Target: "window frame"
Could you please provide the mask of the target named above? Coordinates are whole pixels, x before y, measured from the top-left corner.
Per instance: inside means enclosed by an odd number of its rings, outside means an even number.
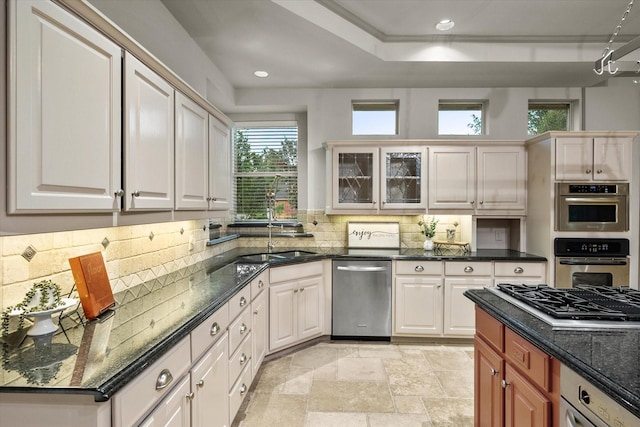
[[[543,133],[547,131],[568,131],[572,129],[573,123],[574,101],[566,100],[532,100],[528,100],[527,117],[527,136],[536,136],[542,133],[529,133],[529,113],[532,109],[532,105],[545,106],[565,106],[567,114],[566,115],[566,129],[548,129],[542,132]],[[549,110],[554,110],[554,108],[549,108]],[[545,109],[543,108],[536,108],[539,109]],[[561,108],[557,108],[558,110]]]
[[[397,136],[399,133],[399,118],[400,102],[397,98],[393,100],[351,100],[351,132],[352,136]],[[385,111],[394,111],[394,133],[381,133],[377,132],[373,133],[356,133],[354,128],[355,124],[354,114],[358,111],[382,112]]]
[[[438,101],[437,120],[437,135],[445,137],[449,136],[462,137],[480,137],[488,135],[487,126],[487,120],[488,100],[457,100],[441,99]],[[481,132],[477,134],[475,133],[441,133],[440,128],[441,119],[439,114],[443,111],[459,111],[472,110],[472,108],[463,108],[466,107],[474,107],[479,106],[479,110],[481,114]],[[442,109],[443,106],[456,106],[461,108]]]

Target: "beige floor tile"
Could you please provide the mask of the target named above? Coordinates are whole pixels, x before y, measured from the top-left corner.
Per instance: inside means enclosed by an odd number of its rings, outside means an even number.
[[[307,397],[305,395],[259,394],[254,394],[251,396],[254,400],[248,405],[245,418],[240,420],[239,426],[242,427],[303,427],[306,414]]]
[[[338,350],[329,346],[315,346],[304,349],[293,354],[291,362],[293,366],[312,369],[320,368],[326,364],[330,364],[337,359]]]
[[[397,395],[393,397],[395,406],[398,413],[411,414],[423,414],[427,412],[422,401],[422,398],[418,396],[401,396]]]
[[[314,370],[305,368],[292,367],[289,373],[286,377],[286,381],[276,388],[274,392],[285,394],[300,394],[307,395],[310,390],[314,374]]]
[[[369,427],[430,427],[432,426],[428,415],[424,414],[383,414],[373,413],[368,415]]]
[[[439,398],[422,398],[432,423],[434,427],[473,427],[473,399]]]
[[[473,398],[474,394],[474,386],[473,369],[465,369],[467,370],[449,371],[435,371],[434,373],[437,377],[446,393],[446,396],[460,398]]]
[[[364,413],[346,413],[324,412],[308,412],[304,427],[368,427],[367,420],[367,415]]]
[[[314,369],[313,376],[314,380],[337,380],[338,362],[336,359],[335,361],[325,364],[318,368]]]
[[[364,344],[359,346],[358,351],[359,357],[370,358],[392,358],[399,359],[403,357],[401,353],[396,345],[388,344]]]
[[[395,410],[389,388],[387,384],[383,382],[359,381],[323,381],[319,380],[313,382],[308,404],[308,410],[316,412],[394,412]]]
[[[439,350],[425,350],[424,352],[426,360],[430,363],[434,370],[447,370],[468,369],[473,362],[472,357],[471,360],[464,350],[449,350],[447,349],[443,350],[437,349]]]
[[[387,377],[382,359],[376,358],[368,358],[363,357],[359,358],[342,358],[337,361],[337,380],[346,381],[386,381]]]

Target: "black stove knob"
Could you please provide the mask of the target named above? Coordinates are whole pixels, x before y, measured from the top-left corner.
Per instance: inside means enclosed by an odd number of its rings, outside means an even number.
[[[589,394],[586,390],[582,389],[580,391],[580,399],[584,404],[589,405],[590,403],[590,398]]]

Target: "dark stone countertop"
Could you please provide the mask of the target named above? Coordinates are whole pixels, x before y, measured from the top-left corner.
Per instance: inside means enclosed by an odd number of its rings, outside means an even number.
[[[481,308],[511,329],[588,380],[637,417],[640,417],[640,330],[631,329],[567,330],[553,330],[550,325],[486,290],[467,290],[464,294]]]
[[[247,284],[253,277],[237,274],[234,262],[243,263],[242,256],[267,252],[262,248],[235,249],[145,283],[116,295],[117,307],[102,318],[83,325],[73,320],[78,316],[70,315],[63,320],[64,331],[35,340],[30,336],[25,337],[26,329],[6,337],[0,346],[0,392],[92,394],[97,402],[107,400],[188,334]],[[275,266],[326,259],[360,258],[367,259],[375,258],[409,260],[446,260],[477,261],[501,260],[510,261],[546,261],[545,258],[513,251],[484,250],[460,256],[435,254],[419,249],[406,249],[384,254],[329,248],[308,248],[292,259],[274,259],[268,263],[260,262],[260,271],[270,265]],[[292,248],[278,248],[274,253],[301,250]]]

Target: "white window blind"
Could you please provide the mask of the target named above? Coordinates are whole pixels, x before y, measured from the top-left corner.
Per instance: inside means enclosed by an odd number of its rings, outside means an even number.
[[[262,220],[267,220],[267,205],[266,194],[275,181],[276,176],[280,176],[274,189],[276,201],[275,216],[277,220],[290,219],[296,219],[298,202],[297,165],[297,153],[298,131],[296,122],[269,122],[267,123],[240,123],[236,125],[234,136],[234,179],[235,211],[237,219]]]

